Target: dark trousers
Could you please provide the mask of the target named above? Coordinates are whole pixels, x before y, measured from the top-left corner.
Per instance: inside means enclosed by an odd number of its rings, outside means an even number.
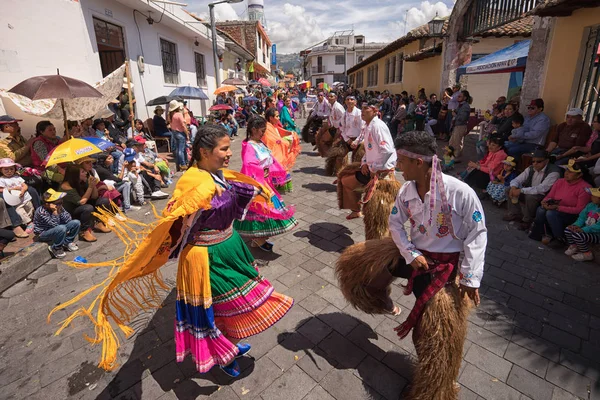
[[[159,191],[161,188],[160,182],[156,179],[150,176],[146,171],[142,171],[141,174],[145,184],[144,187],[149,190],[150,194],[154,192]]]
[[[72,218],[81,221],[81,226],[80,231],[83,231],[93,227],[93,226],[97,220],[92,214],[96,208],[103,207],[107,208],[110,204],[110,200],[105,198],[98,198],[96,199],[91,199],[85,204],[79,206],[75,208],[71,214]]]
[[[466,183],[473,188],[485,190],[490,181],[490,178],[488,173],[483,172],[479,170],[474,170],[466,177],[465,182]]]
[[[543,235],[546,234],[558,239],[564,240],[564,229],[575,222],[578,218],[578,214],[570,214],[553,210],[547,210],[540,206],[539,206],[537,210],[533,228],[529,237],[535,240],[541,240]]]
[[[545,196],[544,194],[537,195],[521,194],[519,198],[519,203],[513,205],[512,201],[507,201],[508,213],[510,215],[518,216],[521,215],[523,220],[521,221],[531,223],[536,215],[536,211],[541,202]],[[506,196],[508,199],[508,194],[511,188],[506,188]]]

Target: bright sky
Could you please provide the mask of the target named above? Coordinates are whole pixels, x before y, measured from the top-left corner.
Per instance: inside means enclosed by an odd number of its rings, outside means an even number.
[[[273,42],[277,44],[278,52],[283,54],[297,52],[330,36],[334,31],[354,29],[355,33],[366,35],[366,42],[389,42],[405,34],[405,19],[406,21],[406,32],[431,20],[437,13],[441,16],[449,15],[454,4],[454,0],[425,1],[403,0],[303,0],[300,5],[293,4],[287,0],[265,0],[265,14],[269,36]],[[215,13],[217,20],[224,20],[246,19],[246,1],[238,4],[223,4],[215,6]],[[187,0],[188,5],[187,9],[207,19],[209,0]]]

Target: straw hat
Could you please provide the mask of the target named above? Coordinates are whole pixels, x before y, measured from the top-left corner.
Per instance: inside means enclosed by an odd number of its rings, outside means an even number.
[[[164,113],[164,109],[159,105],[155,107],[154,111],[155,113],[159,111],[163,111]]]
[[[590,194],[595,197],[600,197],[600,188],[586,188],[585,190]]]
[[[182,107],[181,103],[180,103],[176,100],[172,100],[169,104],[169,112],[171,112],[181,108]]]
[[[510,165],[514,167],[516,167],[516,163],[514,157],[509,156],[502,162],[505,164]]]
[[[577,173],[581,173],[582,171],[577,163],[575,159],[570,159],[568,163],[568,165],[561,165],[560,167],[571,172]]]
[[[53,189],[49,188],[43,195],[43,200],[47,203],[51,203],[61,199],[65,197],[66,193],[62,192],[58,192]]]
[[[125,89],[129,88],[128,87],[127,83],[127,79],[125,76],[123,79],[123,83],[122,87]],[[134,85],[133,82],[130,81],[130,86],[133,90]]]
[[[82,157],[84,158],[77,159],[76,162],[77,164],[81,164],[85,162],[91,161],[92,162],[96,162],[97,160],[91,157]]]

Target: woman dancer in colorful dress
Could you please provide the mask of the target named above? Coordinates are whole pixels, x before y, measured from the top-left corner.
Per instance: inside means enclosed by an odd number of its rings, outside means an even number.
[[[281,124],[279,117],[279,112],[273,107],[265,111],[266,127],[265,135],[260,139],[269,149],[272,153],[272,156],[290,173],[298,155],[300,154],[301,150],[299,138],[296,132],[285,130]],[[276,188],[279,193],[285,193],[293,191],[292,181],[290,180],[283,186],[277,186]]]
[[[175,327],[176,359],[181,363],[187,354],[191,354],[199,372],[206,373],[216,364],[234,378],[241,373],[236,358],[251,350],[248,344],[235,344],[240,340],[264,331],[284,316],[292,306],[293,299],[275,292],[272,285],[257,272],[252,256],[242,240],[232,227],[233,220],[244,216],[250,206],[268,214],[270,218],[289,218],[273,207],[271,190],[244,175],[221,168],[227,167],[231,156],[230,139],[224,129],[217,126],[206,125],[201,127],[194,141],[190,166],[180,179],[162,217],[142,232],[142,237],[132,226],[135,221],[127,220],[114,228],[117,234],[127,245],[125,256],[112,262],[75,265],[80,268],[103,266],[113,266],[106,280],[54,309],[51,313],[75,303],[95,289],[102,290],[89,308],[81,308],[64,321],[60,332],[77,316],[87,316],[96,326],[95,343],[103,342],[101,367],[108,370],[116,368],[119,343],[114,329],[117,325],[127,337],[134,332],[129,325],[141,309],[146,310],[160,307],[162,298],[157,291],[158,287],[169,289],[160,276],[159,268],[171,259],[179,258]],[[101,219],[111,218],[110,212],[100,214]]]
[[[291,217],[284,220],[264,217],[266,213],[258,209],[256,205],[251,206],[244,221],[234,221],[234,227],[242,237],[253,239],[252,245],[271,252],[274,245],[268,241],[270,237],[284,233],[292,229],[297,225],[297,221],[293,218],[293,208],[287,209],[276,190],[274,186],[284,186],[290,179],[289,175],[283,167],[272,155],[270,151],[261,140],[266,130],[266,120],[258,115],[248,122],[247,133],[247,138],[242,144],[242,165],[241,173],[249,176],[261,184],[270,187],[274,194],[272,201],[280,213],[287,214]]]

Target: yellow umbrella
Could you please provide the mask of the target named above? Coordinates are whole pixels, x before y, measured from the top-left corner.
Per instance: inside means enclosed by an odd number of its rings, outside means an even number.
[[[86,140],[76,138],[72,138],[59,145],[50,153],[45,162],[46,166],[50,166],[62,163],[73,162],[84,157],[87,157],[93,154],[102,153],[102,150],[97,146]]]
[[[238,90],[238,89],[236,86],[232,85],[225,85],[220,87],[216,90],[215,90],[214,94],[218,94],[226,92],[230,92]]]

